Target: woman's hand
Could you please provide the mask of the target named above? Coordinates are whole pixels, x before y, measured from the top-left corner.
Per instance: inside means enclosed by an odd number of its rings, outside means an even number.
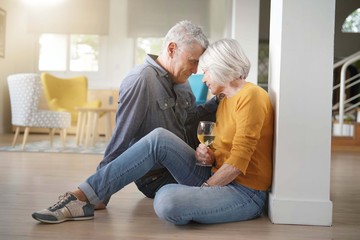
[[[196,150],[195,155],[196,159],[200,162],[207,165],[213,165],[215,161],[215,158],[214,153],[210,148],[203,144],[199,144],[199,145]]]

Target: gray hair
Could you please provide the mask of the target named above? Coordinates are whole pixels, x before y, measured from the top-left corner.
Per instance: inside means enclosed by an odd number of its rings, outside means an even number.
[[[233,39],[222,39],[217,41],[216,41],[210,45],[200,58],[200,66],[203,70],[208,72],[213,80],[220,84],[224,84],[225,82],[232,81],[239,78],[246,79],[248,75],[250,68],[250,62],[237,41]]]
[[[181,47],[181,46],[186,45],[188,46],[194,43],[198,43],[199,44],[205,49],[208,47],[209,43],[207,38],[203,31],[202,27],[198,26],[187,20],[184,20],[179,22],[170,29],[165,37],[163,45],[163,52],[166,48],[168,43],[172,41],[173,42],[174,42]]]

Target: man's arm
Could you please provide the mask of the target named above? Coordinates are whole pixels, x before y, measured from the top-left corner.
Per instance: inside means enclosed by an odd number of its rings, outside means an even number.
[[[135,139],[136,134],[145,118],[147,110],[148,110],[149,98],[148,88],[145,80],[131,78],[127,78],[122,85],[120,89],[119,96],[118,109],[116,115],[116,125],[109,143],[104,154],[104,159],[100,163],[98,168],[101,168],[113,160],[121,154],[131,145]],[[137,74],[136,78],[142,77]]]

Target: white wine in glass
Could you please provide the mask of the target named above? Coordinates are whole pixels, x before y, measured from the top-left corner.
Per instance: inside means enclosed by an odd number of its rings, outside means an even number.
[[[207,146],[210,146],[213,142],[215,138],[215,136],[213,135],[208,135],[198,134],[198,138],[201,143]]]
[[[200,121],[197,130],[197,135],[200,142],[208,147],[212,144],[215,138],[214,131],[215,124],[214,122],[206,121]],[[196,164],[202,166],[211,166],[211,165],[203,163],[199,161],[197,161]]]

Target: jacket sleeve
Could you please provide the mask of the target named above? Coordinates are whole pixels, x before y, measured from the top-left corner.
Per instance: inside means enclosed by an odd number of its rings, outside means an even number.
[[[135,143],[135,136],[145,118],[148,109],[149,99],[149,88],[145,79],[141,79],[142,75],[133,75],[126,78],[120,88],[119,94],[118,109],[116,115],[116,124],[110,141],[104,153],[104,158],[99,164],[98,168],[101,168],[113,160],[120,155],[130,146]]]

